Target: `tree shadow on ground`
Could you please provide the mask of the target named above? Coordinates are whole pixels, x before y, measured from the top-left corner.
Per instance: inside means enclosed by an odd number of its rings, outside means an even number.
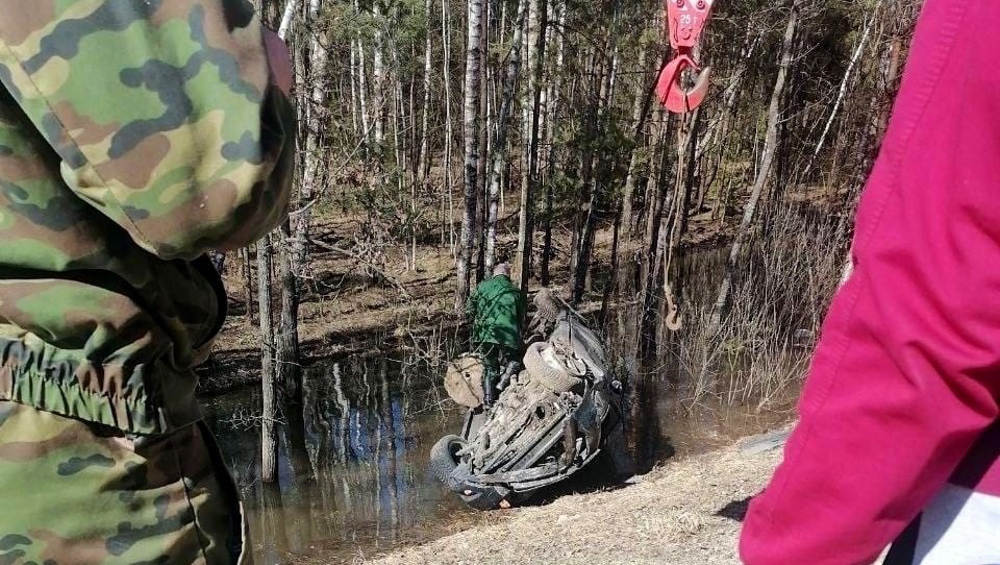
[[[750,503],[754,497],[750,496],[740,500],[735,500],[730,502],[720,509],[713,515],[726,518],[739,522],[742,522],[747,514],[748,508]]]

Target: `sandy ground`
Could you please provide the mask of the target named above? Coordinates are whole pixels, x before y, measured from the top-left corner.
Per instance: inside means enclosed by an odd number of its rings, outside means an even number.
[[[670,462],[618,490],[563,497],[548,505],[500,512],[494,523],[483,524],[424,545],[403,549],[366,563],[386,565],[408,565],[417,563],[488,564],[554,563],[563,564],[642,564],[646,563],[707,565],[738,563],[737,542],[740,523],[747,499],[762,489],[781,457],[780,438],[761,436],[725,449]]]

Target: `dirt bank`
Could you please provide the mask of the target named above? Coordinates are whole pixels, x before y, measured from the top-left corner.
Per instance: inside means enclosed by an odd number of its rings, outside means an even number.
[[[479,525],[427,544],[404,549],[370,560],[360,555],[354,562],[386,565],[409,565],[414,563],[487,564],[558,563],[562,564],[625,563],[688,564],[706,565],[738,563],[736,545],[740,522],[747,498],[761,490],[781,458],[780,437],[762,436],[725,449],[670,462],[618,490],[563,497],[546,506],[490,513]]]

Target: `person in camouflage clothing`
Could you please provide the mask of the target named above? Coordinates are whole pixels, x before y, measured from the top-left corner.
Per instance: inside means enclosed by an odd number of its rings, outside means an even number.
[[[285,216],[294,150],[294,113],[287,97],[287,54],[261,25],[246,0],[4,0],[0,9],[0,498],[0,564],[245,562],[237,495],[196,404],[194,366],[202,359],[223,322],[226,301],[221,281],[204,253],[243,247],[270,231]]]
[[[502,387],[502,372],[511,361],[516,361],[522,347],[522,336],[521,325],[524,320],[526,307],[523,292],[510,280],[510,267],[508,263],[502,262],[495,267],[493,276],[481,282],[470,297],[468,307],[473,322],[472,333],[472,343],[484,366],[483,382],[484,392],[484,402],[488,407],[493,404],[498,393],[497,386]]]

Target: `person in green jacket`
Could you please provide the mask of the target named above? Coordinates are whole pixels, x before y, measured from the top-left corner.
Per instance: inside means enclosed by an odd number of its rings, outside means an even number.
[[[295,128],[288,53],[281,40],[262,27],[248,0],[8,0],[0,10],[0,481],[3,503],[0,513],[0,563],[247,563],[237,494],[194,398],[197,379],[193,369],[206,355],[225,318],[226,296],[219,276],[206,256],[207,251],[240,249],[269,232],[286,214],[293,159]]]
[[[470,309],[473,320],[472,341],[475,348],[482,358],[485,367],[484,376],[484,400],[487,406],[492,405],[502,367],[506,367],[509,362],[515,360],[522,347],[521,327],[525,317],[525,299],[519,288],[510,280],[510,265],[504,262],[497,265],[494,269],[494,275],[479,284],[470,299]]]

